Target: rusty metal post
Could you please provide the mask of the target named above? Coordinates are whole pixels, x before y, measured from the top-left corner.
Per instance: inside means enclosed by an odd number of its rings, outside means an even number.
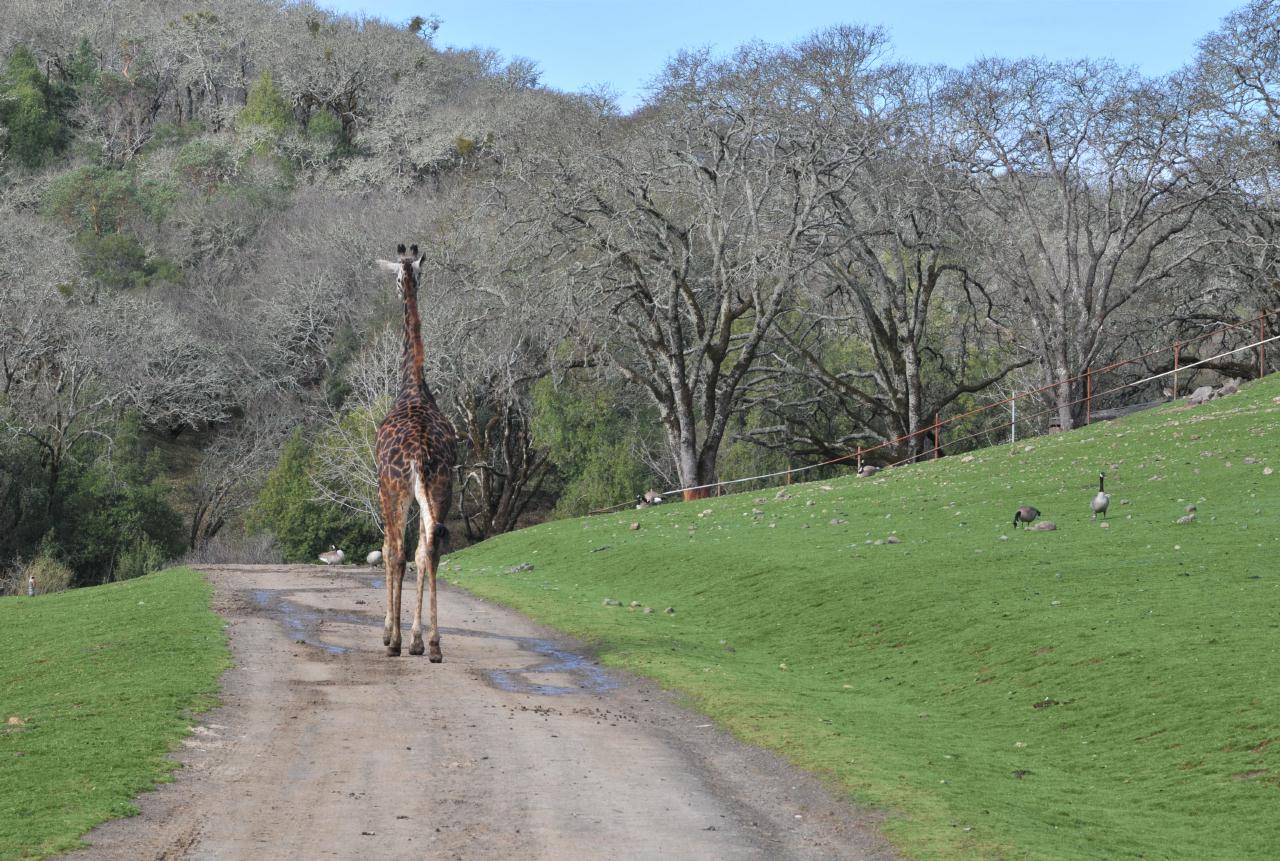
[[[857,445],[856,465],[856,469],[859,473],[862,468],[862,449],[861,445]]]
[[[934,435],[934,442],[933,459],[938,459],[941,455],[940,432],[940,425],[939,414],[935,412]]]
[[[1261,378],[1266,374],[1265,365],[1265,343],[1260,343],[1265,341],[1265,326],[1264,321],[1265,315],[1260,315],[1259,320],[1259,378]]]

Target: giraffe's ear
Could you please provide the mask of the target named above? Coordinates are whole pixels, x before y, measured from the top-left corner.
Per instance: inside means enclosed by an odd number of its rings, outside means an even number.
[[[389,272],[398,272],[400,268],[399,264],[394,262],[378,258],[377,263],[379,267]]]

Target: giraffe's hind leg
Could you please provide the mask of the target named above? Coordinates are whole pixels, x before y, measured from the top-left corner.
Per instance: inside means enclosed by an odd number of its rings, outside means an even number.
[[[411,498],[409,489],[394,482],[387,482],[382,487],[380,493],[385,528],[383,553],[387,596],[387,609],[384,624],[383,642],[389,656],[399,656],[401,652],[401,589],[405,566],[404,529],[408,506]]]
[[[431,553],[430,547],[434,526],[425,507],[420,511],[420,522],[419,537],[415,561],[417,570],[416,589],[416,597],[412,628],[410,655],[422,655],[425,651],[422,629],[422,617],[424,584],[429,572],[434,570],[430,563]]]
[[[430,632],[428,643],[430,648],[429,658],[434,664],[442,661],[437,615],[437,599],[436,580],[438,564],[448,540],[448,532],[444,524],[451,504],[452,482],[448,470],[438,473],[428,490],[429,506],[433,523],[428,552]]]
[[[434,511],[431,505],[425,481],[420,471],[414,469],[414,494],[419,506],[419,537],[415,559],[417,571],[415,612],[413,619],[410,655],[424,655],[425,649],[422,634],[422,613],[425,581],[430,579],[432,663],[441,660],[435,621],[435,574],[438,555],[434,549],[437,524],[433,516]]]

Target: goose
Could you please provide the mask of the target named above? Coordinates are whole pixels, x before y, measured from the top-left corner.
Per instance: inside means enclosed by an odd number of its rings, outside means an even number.
[[[655,505],[661,504],[665,501],[662,494],[653,490],[649,490],[642,494],[636,496],[636,509],[643,509]]]
[[[331,545],[330,551],[323,552],[319,556],[320,561],[327,565],[334,565],[341,564],[345,555],[343,551],[339,549],[334,545]]]
[[[1092,519],[1096,519],[1100,513],[1105,519],[1110,500],[1110,496],[1103,490],[1105,474],[1100,472],[1099,475],[1099,491],[1093,498],[1091,502],[1091,506],[1093,513]]]
[[[872,477],[880,471],[880,467],[869,464],[864,464],[857,472],[857,477],[867,478]]]
[[[1040,516],[1040,511],[1032,506],[1022,506],[1016,510],[1013,519],[1013,525],[1015,529],[1020,523],[1029,524]]]
[[[382,551],[374,550],[369,553],[366,558],[367,565],[374,566],[381,564],[383,559]]]

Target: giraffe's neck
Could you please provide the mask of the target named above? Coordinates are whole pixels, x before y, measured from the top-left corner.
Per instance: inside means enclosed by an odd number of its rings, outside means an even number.
[[[424,376],[424,351],[421,333],[421,327],[417,301],[417,286],[411,282],[404,289],[403,305],[404,327],[400,381],[400,396],[417,395],[427,392]]]

